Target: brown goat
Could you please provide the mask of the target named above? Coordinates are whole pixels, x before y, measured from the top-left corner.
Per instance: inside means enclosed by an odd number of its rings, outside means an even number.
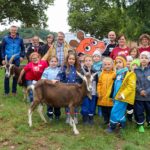
[[[67,84],[59,82],[55,83],[51,82],[53,81],[43,79],[38,81],[34,86],[30,86],[27,90],[31,89],[33,90],[34,100],[30,107],[28,112],[29,122],[29,126],[32,126],[32,113],[38,104],[39,106],[39,107],[38,111],[41,117],[44,122],[47,122],[43,115],[42,110],[43,105],[39,105],[44,103],[46,104],[55,107],[69,107],[70,109],[70,113],[71,115],[74,114],[74,108],[81,105],[83,98],[87,95],[91,98],[92,83],[93,79],[96,74],[91,74],[81,75],[81,74],[77,72],[78,75],[82,78],[83,82],[81,85],[77,84]],[[73,128],[74,134],[79,134],[79,132],[77,129],[73,118],[70,115],[70,124]]]
[[[7,60],[7,56],[6,54],[5,59],[6,64],[0,67],[0,68],[4,68],[5,70],[5,78],[10,78],[11,76],[15,77],[18,82],[18,79],[21,71],[24,67],[26,65],[20,65],[19,67],[14,65],[13,63],[12,63],[16,55],[13,55],[9,61]],[[22,78],[22,83],[18,83],[20,87],[21,85],[23,87],[24,99],[26,99],[27,95],[26,97],[27,94],[26,89],[26,85],[25,74]]]

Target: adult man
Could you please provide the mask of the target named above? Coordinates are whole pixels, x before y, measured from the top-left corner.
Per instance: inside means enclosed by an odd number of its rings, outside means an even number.
[[[117,44],[116,41],[116,35],[114,31],[110,31],[108,34],[108,37],[109,41],[110,42],[106,43],[106,48],[103,54],[102,55],[107,57],[108,56],[109,56],[113,49],[114,48],[115,48]]]
[[[54,45],[50,47],[50,48],[47,52],[42,59],[45,60],[49,61],[52,55],[53,56],[57,56],[60,67],[61,66],[63,65],[66,57],[68,53],[68,51],[70,48],[69,43],[68,45],[66,41],[65,43],[65,34],[62,32],[58,32],[57,40]]]
[[[34,36],[32,39],[32,44],[28,47],[27,51],[26,56],[29,62],[29,57],[31,53],[36,52],[40,54],[42,58],[43,54],[42,56],[42,47],[39,42],[39,37],[38,36]]]
[[[10,33],[6,36],[3,38],[2,43],[2,60],[3,58],[2,64],[4,65],[6,63],[5,60],[5,56],[7,56],[7,61],[9,61],[12,56],[15,55],[14,59],[12,63],[17,66],[19,66],[21,61],[23,61],[23,59],[25,55],[25,50],[23,42],[23,39],[19,37],[19,34],[17,32],[18,28],[15,26],[11,26],[10,29]],[[4,83],[5,95],[8,95],[9,93],[9,78],[7,78],[5,77]],[[16,95],[17,85],[17,81],[15,77],[13,77],[12,90],[12,94],[15,95]]]

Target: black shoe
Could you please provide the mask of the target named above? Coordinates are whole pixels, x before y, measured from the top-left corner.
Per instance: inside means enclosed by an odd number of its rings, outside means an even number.
[[[93,116],[89,116],[89,124],[92,125],[94,124],[94,117]]]
[[[55,116],[55,120],[58,121],[60,120],[60,116]]]
[[[82,117],[83,125],[88,125],[89,123],[89,117],[88,116],[84,116]]]

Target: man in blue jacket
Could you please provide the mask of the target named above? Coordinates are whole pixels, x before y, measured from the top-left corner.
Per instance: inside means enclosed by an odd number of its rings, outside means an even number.
[[[25,55],[25,50],[23,42],[23,39],[19,37],[19,34],[17,32],[18,28],[15,26],[11,26],[10,29],[10,33],[6,36],[3,38],[2,43],[2,50],[1,48],[2,54],[2,64],[4,65],[6,64],[5,60],[5,56],[7,56],[7,61],[9,61],[14,54],[15,56],[15,57],[12,63],[17,66],[19,66],[21,61],[23,61],[23,59]],[[7,78],[5,77],[4,83],[5,95],[8,95],[9,93],[9,78]],[[13,77],[12,90],[12,94],[15,95],[16,95],[17,85],[17,81],[15,77]]]

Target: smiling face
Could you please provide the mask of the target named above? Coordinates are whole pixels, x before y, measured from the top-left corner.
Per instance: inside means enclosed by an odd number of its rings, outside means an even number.
[[[116,63],[116,69],[118,70],[124,68],[124,64],[122,60],[117,58],[115,61]]]
[[[109,71],[113,69],[113,65],[111,61],[105,60],[103,62],[103,68],[105,71]]]
[[[108,39],[112,42],[114,42],[116,39],[116,35],[114,31],[110,31],[108,34]]]
[[[96,62],[97,62],[101,61],[101,57],[98,55],[94,55],[93,57],[93,61]]]
[[[40,58],[35,54],[36,55],[32,55],[31,60],[34,64],[37,64],[39,62]]]
[[[124,36],[122,36],[118,39],[118,43],[120,47],[122,47],[126,45],[126,40]]]
[[[84,59],[84,62],[85,66],[88,66],[86,67],[91,68],[93,63],[92,57],[88,56],[90,57],[86,56]]]
[[[145,55],[141,55],[140,58],[140,62],[142,67],[147,67],[149,63],[149,60],[147,56]]]
[[[71,65],[75,65],[75,56],[71,54],[70,54],[68,58],[68,64]]]
[[[50,67],[55,68],[58,66],[58,59],[56,57],[52,57],[49,64]]]

